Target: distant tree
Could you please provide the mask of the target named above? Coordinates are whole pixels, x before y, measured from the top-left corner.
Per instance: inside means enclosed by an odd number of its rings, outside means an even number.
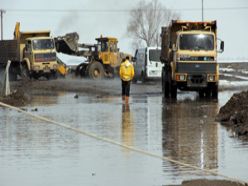
[[[133,41],[132,42],[132,46],[133,48],[137,48],[143,46],[160,46],[161,41],[160,40],[160,36],[161,26],[167,26],[172,19],[176,19],[180,16],[165,7],[157,0],[153,0],[149,2],[147,2],[143,0],[142,0],[137,4],[137,8],[132,9],[130,13],[130,17],[127,28],[127,32],[128,36],[132,37]]]

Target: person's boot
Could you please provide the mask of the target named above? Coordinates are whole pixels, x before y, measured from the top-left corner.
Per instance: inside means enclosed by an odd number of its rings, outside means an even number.
[[[129,104],[129,97],[127,96],[125,96],[125,104]]]

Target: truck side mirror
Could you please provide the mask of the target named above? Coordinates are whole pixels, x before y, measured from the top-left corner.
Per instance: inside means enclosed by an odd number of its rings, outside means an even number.
[[[221,52],[225,51],[224,50],[224,41],[221,41],[220,46]]]

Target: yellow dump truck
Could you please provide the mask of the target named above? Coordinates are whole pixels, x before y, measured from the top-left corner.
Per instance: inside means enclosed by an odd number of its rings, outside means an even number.
[[[76,69],[76,74],[83,76],[88,76],[93,79],[100,79],[106,77],[113,77],[117,68],[120,66],[121,60],[127,56],[129,56],[131,61],[132,56],[126,53],[120,52],[117,46],[118,41],[117,38],[111,37],[102,37],[96,38],[97,44],[91,44],[79,43],[79,35],[75,32],[69,33],[63,36],[56,37],[55,40],[57,51],[65,54],[85,57],[86,61],[78,65]]]
[[[17,79],[18,75],[23,76],[34,78],[39,78],[40,76],[44,76],[48,78],[52,77],[56,77],[57,67],[58,67],[56,54],[56,50],[54,40],[50,35],[50,31],[40,31],[20,32],[20,24],[21,23],[17,22],[15,27],[14,34],[14,40],[4,40],[0,41],[0,62],[3,66],[7,61],[7,60],[11,60],[10,72],[10,76],[13,80]]]
[[[162,91],[165,98],[177,98],[177,89],[183,90],[198,91],[201,98],[202,97],[208,97],[217,98],[218,94],[219,68],[217,62],[217,52],[224,52],[224,42],[220,41],[220,46],[217,48],[217,28],[216,21],[195,22],[189,21],[173,20],[168,27],[162,27],[162,31],[161,35],[162,43],[160,60],[164,65],[162,72]]]

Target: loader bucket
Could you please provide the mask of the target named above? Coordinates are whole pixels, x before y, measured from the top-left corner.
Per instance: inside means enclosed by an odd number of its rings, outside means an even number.
[[[75,32],[71,33],[69,33],[64,36],[60,36],[55,38],[55,43],[57,52],[60,52],[65,54],[74,55],[78,52],[78,45],[79,35]]]

